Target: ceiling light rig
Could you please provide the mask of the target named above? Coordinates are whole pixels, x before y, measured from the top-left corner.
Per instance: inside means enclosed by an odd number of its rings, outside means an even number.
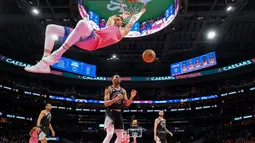
[[[113,54],[112,57],[107,59],[108,60],[117,60],[120,59],[116,56],[118,55]]]

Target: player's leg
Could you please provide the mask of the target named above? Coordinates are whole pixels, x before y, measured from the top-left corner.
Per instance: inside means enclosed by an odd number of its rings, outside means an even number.
[[[117,137],[114,143],[121,143],[123,136],[123,129],[118,129],[116,130],[115,128],[115,132],[117,136]]]
[[[114,111],[112,113],[115,118],[114,127],[115,125],[115,132],[117,136],[117,137],[114,143],[121,143],[123,137],[124,127],[124,126],[122,114],[123,113]]]
[[[114,126],[112,125],[108,127],[107,126],[106,131],[107,133],[105,138],[103,142],[104,143],[110,143],[111,140],[114,133]]]
[[[38,136],[38,140],[39,139],[41,143],[47,143],[47,132],[43,129],[45,128],[41,127],[41,131]]]
[[[110,143],[111,140],[114,133],[114,124],[113,126],[114,122],[114,119],[110,110],[108,109],[107,108],[105,115],[104,129],[105,129],[107,133],[105,138],[103,142],[104,143]]]
[[[66,27],[61,26],[53,24],[48,24],[50,25],[47,25],[45,33],[45,39],[44,48],[44,52],[43,57],[49,56],[51,53],[53,49],[56,38],[55,40],[54,37],[55,36],[63,38],[64,37],[66,32],[68,32],[68,28]],[[69,29],[71,29],[70,27]]]
[[[58,26],[60,25],[49,24],[51,25],[47,25],[45,33],[45,37],[44,52],[43,57],[49,56],[51,53],[53,49],[55,41],[54,36],[60,37],[64,39],[65,39],[65,35],[67,37],[72,29],[68,27]],[[29,72],[38,73],[50,73],[50,69],[49,65],[47,65],[44,61],[40,60],[37,64],[31,67],[26,67],[25,70]]]
[[[166,135],[162,135],[162,134],[158,136],[158,139],[156,143],[167,143],[167,140]]]
[[[53,65],[53,64],[58,62],[59,58],[73,45],[80,41],[80,40],[85,39],[90,36],[93,30],[93,28],[89,25],[89,21],[87,20],[80,20],[73,31],[70,34],[67,38],[66,40],[60,48],[54,52],[49,56],[43,59],[43,61],[47,63],[49,65]]]

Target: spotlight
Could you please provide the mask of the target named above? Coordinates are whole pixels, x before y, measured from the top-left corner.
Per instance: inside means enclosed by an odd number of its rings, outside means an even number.
[[[31,1],[27,1],[32,5],[33,5],[33,2]]]
[[[232,6],[228,6],[226,10],[229,11],[230,11],[234,8]]]
[[[32,11],[33,14],[38,15],[39,14],[39,10],[37,8],[33,8]]]
[[[215,38],[216,34],[216,32],[214,31],[209,31],[207,35],[208,40],[209,39],[211,39]]]
[[[112,58],[114,59],[118,56],[115,55],[113,55]]]

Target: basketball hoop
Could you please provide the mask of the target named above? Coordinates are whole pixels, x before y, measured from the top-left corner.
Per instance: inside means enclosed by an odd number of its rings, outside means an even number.
[[[127,24],[130,20],[133,14],[134,15],[139,13],[143,10],[142,9],[146,7],[146,3],[147,3],[152,0],[121,0],[120,3],[120,10],[122,11],[123,15],[124,23]]]

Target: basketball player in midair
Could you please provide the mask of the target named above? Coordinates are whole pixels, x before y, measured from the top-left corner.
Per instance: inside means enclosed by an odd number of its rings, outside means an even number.
[[[110,86],[106,89],[105,90],[104,100],[104,104],[106,108],[106,115],[105,119],[104,128],[106,130],[107,134],[103,142],[104,143],[109,143],[115,131],[117,138],[115,141],[115,143],[121,143],[123,136],[124,127],[122,114],[122,110],[124,106],[128,107],[132,103],[133,99],[136,95],[137,91],[136,90],[132,90],[131,92],[131,96],[128,100],[126,90],[121,87],[120,88],[120,84],[121,80],[119,75],[114,75],[112,79],[112,84],[114,84]]]
[[[45,110],[42,110],[38,118],[37,123],[37,128],[38,126],[41,130],[40,134],[39,135],[39,139],[41,142],[42,143],[47,143],[47,138],[49,135],[49,130],[51,130],[52,136],[55,136],[55,133],[52,127],[51,122],[52,117],[51,114],[51,104],[49,103],[47,103],[45,107]]]
[[[154,139],[156,142],[157,143],[167,143],[167,140],[166,135],[169,134],[171,135],[169,136],[173,136],[173,135],[166,127],[166,120],[164,118],[164,112],[162,111],[159,112],[159,116],[156,120],[155,118],[154,127]]]
[[[58,62],[60,58],[72,45],[76,45],[82,49],[89,51],[93,51],[114,44],[118,42],[126,35],[127,35],[134,24],[142,15],[146,11],[145,6],[138,14],[131,15],[127,12],[125,12],[121,15],[114,15],[109,18],[106,25],[106,28],[98,30],[94,30],[90,25],[90,21],[88,19],[88,15],[81,3],[81,1],[79,0],[78,5],[79,10],[80,14],[83,19],[79,21],[74,29],[68,27],[51,24],[46,26],[44,49],[44,53],[42,59],[35,65],[31,67],[26,67],[25,70],[29,72],[49,74],[51,70],[50,71],[50,66]],[[54,40],[53,36],[57,36],[62,38],[63,42],[62,46],[57,50],[52,53],[53,48],[55,40]],[[123,18],[127,17],[131,16],[131,18],[125,26]]]

